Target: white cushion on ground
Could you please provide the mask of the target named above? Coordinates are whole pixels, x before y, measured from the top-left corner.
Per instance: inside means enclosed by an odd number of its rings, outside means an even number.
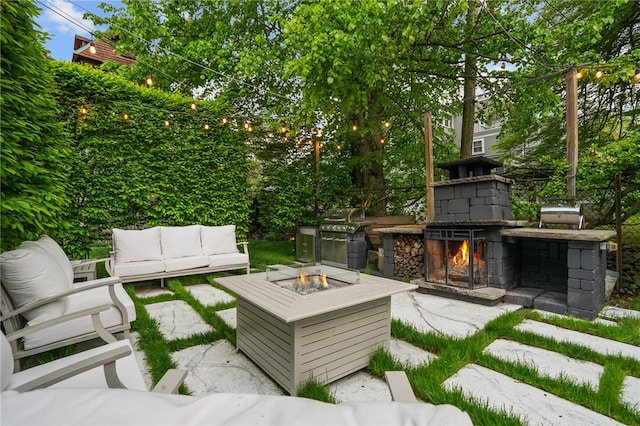
[[[30,334],[24,338],[24,345],[25,349],[30,349],[95,331],[90,316],[86,316],[77,319],[53,326],[41,331]],[[70,314],[75,312],[104,304],[111,303],[108,288],[105,286],[73,294],[66,298],[66,309],[63,314]],[[133,322],[136,317],[135,308],[131,299],[123,288],[121,284],[116,284],[114,287],[116,296],[124,305],[128,314],[128,318],[129,322]],[[122,324],[122,319],[119,311],[114,306],[110,309],[99,314],[102,322],[105,327],[110,327],[117,326]],[[87,284],[85,282],[75,283],[75,286],[80,287]]]
[[[146,391],[146,385],[136,360],[129,340],[125,339],[65,357],[15,373],[12,378],[7,390],[13,389],[18,386],[43,375],[49,372],[58,370],[93,355],[102,353],[106,350],[122,347],[129,347],[132,353],[128,356],[121,358],[116,361],[116,367],[120,381],[129,389]],[[77,375],[51,386],[53,388],[108,388],[104,373],[104,368],[101,366]]]
[[[203,267],[207,267],[209,264],[209,256],[203,255],[186,257],[176,258],[165,259],[165,271],[168,272]]]
[[[169,227],[161,227],[161,241],[163,259],[202,255],[200,229],[200,225],[190,225],[192,226]]]
[[[43,250],[52,255],[66,275],[69,283],[73,282],[74,274],[72,265],[67,255],[66,254],[56,241],[45,235],[43,235],[36,241],[26,241],[20,244],[19,248],[30,248]]]
[[[249,262],[249,258],[247,254],[243,253],[229,253],[227,254],[220,254],[213,256],[208,257],[210,260],[209,267],[217,267],[231,265],[241,265],[242,267],[246,266]]]
[[[60,266],[53,256],[41,250],[27,249],[22,248],[0,254],[0,275],[3,286],[8,293],[15,307],[19,307],[25,304],[43,299],[68,290],[71,284]],[[42,321],[60,316],[65,309],[64,300],[60,300],[29,311],[22,314],[32,325]]]
[[[202,250],[205,255],[213,255],[229,253],[236,253],[239,251],[236,243],[235,225],[227,225],[223,226],[202,226],[201,228]]]
[[[244,394],[217,393],[198,397],[116,389],[43,389],[30,392],[19,393],[11,391],[2,394],[3,421],[9,424],[43,424],[56,425],[85,424],[186,425],[309,425],[432,425],[473,425],[468,415],[454,406],[422,403],[374,402],[352,402],[332,404],[299,397]]]
[[[160,237],[160,227],[154,227],[149,229],[139,230],[133,230],[113,229],[112,232],[114,242],[116,263],[144,261],[151,260],[162,260]]]
[[[164,271],[165,266],[163,261],[153,260],[155,261],[144,261],[136,262],[120,263],[116,262],[114,267],[114,271],[116,276],[125,277],[135,275],[139,275],[150,274]]]

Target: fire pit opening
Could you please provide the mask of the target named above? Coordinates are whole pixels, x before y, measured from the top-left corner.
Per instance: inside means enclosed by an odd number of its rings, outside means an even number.
[[[466,288],[488,287],[487,271],[485,259],[485,236],[482,230],[434,229],[426,229],[427,261],[426,267],[427,279],[432,282]]]
[[[268,281],[288,290],[293,291],[299,294],[308,294],[343,287],[360,283],[359,270],[344,270],[337,273],[334,267],[330,272],[323,264],[310,264],[303,265],[299,268],[283,267],[279,265],[271,266],[267,266],[266,272]]]

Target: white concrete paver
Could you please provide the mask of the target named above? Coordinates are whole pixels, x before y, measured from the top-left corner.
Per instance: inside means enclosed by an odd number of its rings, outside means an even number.
[[[390,352],[392,356],[403,364],[409,367],[416,367],[423,364],[427,364],[437,356],[430,353],[407,342],[395,338],[391,338],[390,347]]]
[[[412,291],[392,295],[392,317],[414,327],[420,332],[433,333],[454,337],[459,337],[463,338],[472,335],[481,329],[490,321],[505,313],[514,311],[523,308],[519,305],[501,303],[494,306],[484,306]]]
[[[640,318],[640,311],[636,311],[622,308],[613,306],[605,306],[600,312],[599,316],[607,318],[614,318],[614,319],[626,317]]]
[[[525,320],[515,328],[521,331],[526,331],[558,341],[572,343],[586,347],[604,355],[618,355],[625,356],[640,360],[640,347],[635,346],[579,332],[532,320]]]
[[[134,286],[134,290],[137,296],[141,298],[146,298],[164,294],[173,294],[173,292],[166,287],[162,288],[159,284],[141,284]]]
[[[616,421],[578,405],[494,371],[474,364],[469,364],[444,382],[444,388],[451,390],[457,388],[461,390],[465,396],[474,398],[485,402],[494,409],[515,413],[525,424],[532,425],[621,425]]]
[[[499,338],[486,347],[484,351],[500,359],[514,363],[527,365],[536,369],[540,375],[558,379],[562,376],[569,379],[573,382],[582,385],[587,385],[597,392],[600,378],[604,370],[602,366],[594,363],[576,360],[554,352]]]
[[[197,334],[213,330],[208,324],[203,321],[199,314],[184,301],[169,301],[145,305],[150,316],[158,322],[160,331],[167,340],[171,340],[188,337]]]
[[[224,310],[216,311],[216,314],[229,326],[234,329],[238,328],[237,327],[237,313],[236,308],[231,308]]]
[[[330,392],[338,402],[369,401],[391,401],[392,399],[388,386],[383,380],[373,377],[362,371],[358,371],[335,382],[329,385]]]
[[[211,344],[194,346],[175,352],[171,355],[178,368],[187,369],[188,373],[185,383],[195,396],[210,393],[218,393],[222,392],[260,394],[267,395],[282,395],[283,391],[251,361],[247,357],[240,353],[226,340],[219,340]]]
[[[621,397],[622,402],[623,402],[639,413],[640,413],[640,378],[628,376],[623,380],[623,385]]]
[[[213,306],[218,303],[228,303],[232,302],[236,299],[226,292],[215,287],[209,284],[197,284],[184,287],[194,296],[194,297],[204,305],[209,306]]]

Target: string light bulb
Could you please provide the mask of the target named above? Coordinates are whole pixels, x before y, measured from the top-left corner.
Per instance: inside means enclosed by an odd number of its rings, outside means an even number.
[[[164,125],[167,127],[168,127],[172,124],[171,123],[169,119],[165,119],[164,121]]]
[[[203,127],[205,131],[209,131],[210,129],[210,125],[209,123],[205,123]]]
[[[600,69],[598,69],[595,74],[595,77],[599,79],[603,77],[604,74],[602,70]]]
[[[583,76],[582,70],[577,70],[576,74],[576,78],[579,79],[581,79]]]
[[[358,130],[358,126],[357,124],[353,124],[351,128],[354,132]]]
[[[154,83],[153,79],[151,75],[148,75],[145,81],[147,87],[151,87]]]
[[[272,132],[268,132],[267,135],[268,138],[273,138],[274,134]]]
[[[282,133],[286,133],[287,131],[286,125],[285,127],[284,125],[280,127],[280,132]]]
[[[96,54],[97,51],[95,43],[93,41],[90,43],[89,52],[92,54]]]
[[[384,138],[380,138],[380,144],[383,145],[384,145],[385,141],[385,140]]]
[[[224,126],[226,126],[228,123],[228,118],[226,117],[222,117],[221,121]]]
[[[130,116],[126,111],[123,115],[123,119],[125,120],[129,120]]]
[[[640,67],[638,67],[635,72],[634,76],[634,80],[637,82],[640,82]]]
[[[383,124],[384,128],[389,129],[391,126],[391,122],[389,120],[385,120]]]
[[[81,106],[80,111],[80,112],[82,115],[86,115],[88,114],[88,110],[85,106]]]
[[[338,144],[337,147],[338,150],[340,151],[342,148],[340,144]]]
[[[195,102],[196,101],[192,101],[190,105],[190,109],[195,111],[196,109],[197,111],[197,106]]]

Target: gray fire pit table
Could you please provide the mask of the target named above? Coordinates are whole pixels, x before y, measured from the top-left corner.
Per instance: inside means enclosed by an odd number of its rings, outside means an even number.
[[[415,290],[418,286],[371,275],[361,274],[359,283],[307,294],[301,294],[268,281],[266,273],[216,278],[218,283],[237,294],[237,349],[245,354],[288,392],[293,395],[301,383],[313,378],[325,385],[367,366],[371,354],[379,347],[388,349],[390,344],[391,295],[410,290]],[[333,274],[344,274],[345,270],[322,265],[322,269],[329,277]]]

